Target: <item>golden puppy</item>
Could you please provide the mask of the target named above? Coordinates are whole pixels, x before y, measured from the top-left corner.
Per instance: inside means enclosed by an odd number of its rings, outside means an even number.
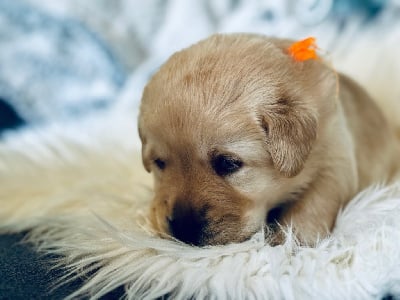
[[[144,90],[139,121],[139,132],[143,144],[142,153],[145,168],[155,174],[155,193],[151,213],[155,228],[187,243],[200,246],[244,241],[266,224],[275,229],[275,244],[282,241],[280,230],[274,224],[290,225],[301,242],[311,244],[332,230],[338,211],[361,189],[374,182],[389,180],[398,168],[398,147],[394,132],[372,100],[357,84],[342,75],[338,75],[320,60],[296,61],[287,53],[290,41],[268,38],[258,35],[235,34],[231,35],[215,35],[173,55],[152,78]]]

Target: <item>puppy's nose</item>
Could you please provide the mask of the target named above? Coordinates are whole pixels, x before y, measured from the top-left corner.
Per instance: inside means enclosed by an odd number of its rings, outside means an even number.
[[[183,242],[189,244],[196,246],[200,245],[203,232],[206,223],[204,218],[199,217],[193,209],[189,208],[185,208],[180,205],[176,205],[173,211],[173,215],[171,218],[167,218],[170,231],[173,236]]]

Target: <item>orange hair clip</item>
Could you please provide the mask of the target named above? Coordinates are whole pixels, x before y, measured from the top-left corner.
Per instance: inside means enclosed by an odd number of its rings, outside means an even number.
[[[303,40],[293,43],[288,49],[289,54],[297,61],[305,61],[311,59],[318,59],[318,57],[316,51],[318,48],[316,44],[316,40],[314,37],[310,37]]]

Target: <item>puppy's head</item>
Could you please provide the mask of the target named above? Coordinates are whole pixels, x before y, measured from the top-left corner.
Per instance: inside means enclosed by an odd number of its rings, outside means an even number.
[[[185,242],[196,245],[221,244],[245,240],[262,227],[269,211],[284,201],[299,189],[311,175],[303,169],[317,139],[321,117],[333,109],[332,98],[334,91],[334,77],[322,63],[317,61],[296,62],[285,52],[290,42],[253,35],[216,35],[173,55],[152,78],[144,90],[139,121],[139,132],[143,145],[142,152],[144,167],[155,176],[155,193],[151,213],[153,223],[157,230],[168,233]]]

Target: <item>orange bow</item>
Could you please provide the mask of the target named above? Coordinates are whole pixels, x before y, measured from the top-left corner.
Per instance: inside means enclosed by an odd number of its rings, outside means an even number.
[[[297,61],[303,61],[311,59],[318,59],[316,52],[318,48],[316,44],[316,40],[314,37],[310,37],[303,40],[293,43],[288,49],[289,54]]]

